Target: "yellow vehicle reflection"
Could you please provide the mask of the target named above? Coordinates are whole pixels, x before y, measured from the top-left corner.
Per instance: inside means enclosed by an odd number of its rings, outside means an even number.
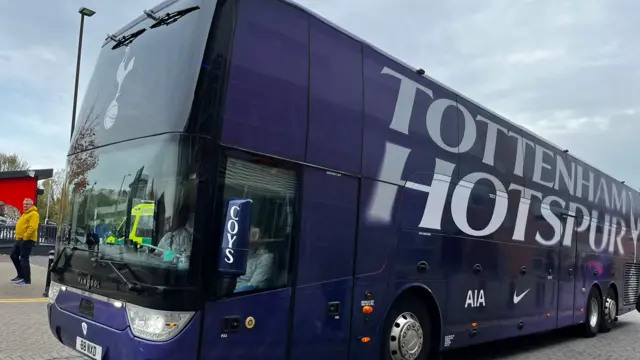
[[[133,207],[131,213],[131,229],[129,232],[129,239],[140,244],[151,244],[152,240],[152,235],[154,228],[154,222],[153,218],[155,205],[152,203],[143,203]],[[120,245],[124,244],[124,231],[126,219],[123,219],[115,232],[106,238],[105,244],[113,244]]]

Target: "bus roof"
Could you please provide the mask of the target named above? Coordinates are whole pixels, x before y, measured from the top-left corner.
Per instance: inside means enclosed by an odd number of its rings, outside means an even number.
[[[376,46],[323,17],[317,13],[293,0],[278,0],[292,5],[306,12],[315,17],[319,20],[350,37],[360,42],[392,60],[414,72],[419,69],[412,66],[399,59]],[[497,117],[511,125],[521,130],[529,135],[554,148],[562,153],[565,149],[548,140],[543,138],[525,127],[514,122],[500,115],[459,92],[429,76],[424,73],[423,77],[449,91],[463,98],[467,101]],[[575,159],[612,178],[614,178],[606,172],[601,170],[585,161],[573,154],[567,153],[567,156],[571,156]],[[637,191],[624,183],[623,185],[635,191]]]
[[[378,47],[334,23],[317,13],[293,0],[277,0],[291,5],[305,12],[337,30],[369,47],[402,66],[403,66],[415,72],[419,69],[408,64]],[[559,146],[548,140],[540,136],[523,126],[516,123],[478,103],[469,97],[429,76],[424,73],[423,77],[449,91],[456,94],[476,106],[484,110],[546,144],[560,152],[564,152],[564,148]],[[141,22],[149,18],[143,13],[137,17],[112,35],[118,37]],[[620,181],[604,171],[573,154],[567,149],[567,155],[616,180]],[[150,9],[153,12],[158,12],[167,7],[179,1],[180,0],[166,0]],[[108,36],[102,45],[103,47],[107,44],[112,41]],[[627,184],[622,184],[626,187],[637,192]]]

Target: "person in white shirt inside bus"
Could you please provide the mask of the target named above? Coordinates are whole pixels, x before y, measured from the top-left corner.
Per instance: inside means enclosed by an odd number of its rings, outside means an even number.
[[[191,252],[193,236],[193,231],[191,225],[189,224],[191,216],[189,211],[185,205],[178,210],[172,220],[172,225],[169,232],[165,234],[157,245],[163,251],[156,251],[152,254],[162,256],[164,261],[170,262],[174,260],[176,256],[189,256]]]
[[[265,246],[265,242],[260,240],[260,228],[252,227],[250,237],[249,253],[245,275],[238,277],[235,292],[241,292],[264,288],[268,287],[268,282],[273,272],[274,260],[274,254],[268,251]]]

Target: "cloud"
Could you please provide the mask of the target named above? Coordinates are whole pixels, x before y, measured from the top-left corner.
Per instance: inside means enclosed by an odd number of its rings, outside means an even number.
[[[640,184],[639,172],[635,170],[634,135],[639,130],[637,98],[640,93],[640,72],[636,64],[640,55],[640,45],[636,39],[634,14],[640,10],[640,3],[629,0],[617,2],[615,8],[605,1],[526,1],[492,0],[479,2],[463,0],[435,1],[403,1],[403,7],[389,1],[373,0],[362,5],[358,2],[339,2],[335,0],[307,0],[302,2],[386,51],[414,66],[423,68],[428,74],[497,113],[539,134],[591,164],[637,188]]]
[[[634,15],[640,11],[640,1],[618,0],[615,7],[605,0],[514,1],[508,0],[457,0],[439,1],[405,0],[400,3],[386,0],[297,0],[302,4],[410,64],[425,69],[428,74],[501,115],[536,132],[610,174],[638,187],[640,182],[632,149],[636,142],[634,134],[639,128],[637,98],[640,93],[640,70],[637,66],[640,48],[635,36],[637,27]],[[132,2],[123,0],[72,2],[0,2],[0,122],[3,128],[0,138],[0,151],[18,151],[34,165],[62,167],[68,139],[78,25],[77,9],[82,5],[95,9],[98,13],[86,22],[80,89],[82,95],[106,32],[113,32],[159,0],[148,0]]]
[[[0,2],[0,130],[0,152],[17,152],[35,168],[63,168],[69,139],[80,15],[77,10],[83,5],[97,11],[96,15],[85,22],[79,93],[79,104],[90,76],[103,40],[107,33],[114,32],[140,14],[142,10],[156,5],[157,0],[140,0],[133,3],[122,0],[103,2],[95,0],[83,1],[72,0],[61,2]]]
[[[541,49],[535,49],[531,50],[513,53],[508,56],[505,61],[508,64],[529,64],[541,61],[550,60],[556,59],[562,56],[564,52],[563,50]]]

